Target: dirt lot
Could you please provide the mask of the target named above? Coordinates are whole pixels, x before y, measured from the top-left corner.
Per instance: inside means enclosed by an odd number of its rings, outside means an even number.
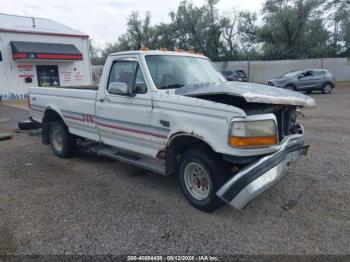
[[[62,160],[54,156],[49,147],[41,145],[39,137],[15,132],[12,140],[0,141],[0,254],[207,254],[350,254],[350,175],[350,85],[337,88],[332,95],[312,94],[317,101],[317,108],[304,110],[306,116],[302,121],[306,130],[306,140],[311,146],[309,155],[290,168],[289,174],[273,188],[253,201],[244,210],[239,211],[227,206],[211,214],[200,212],[189,205],[183,197],[175,179],[154,175],[144,170],[111,160],[80,154],[69,160]],[[25,119],[28,113],[21,109],[0,105],[0,130],[13,130],[18,120]]]

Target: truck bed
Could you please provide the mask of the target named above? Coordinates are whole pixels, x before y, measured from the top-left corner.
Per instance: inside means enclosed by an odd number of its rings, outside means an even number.
[[[94,86],[72,86],[68,87],[31,87],[29,91],[31,103],[30,108],[32,118],[36,121],[41,122],[43,118],[45,109],[50,108],[59,113],[64,122],[66,123],[71,133],[85,137],[93,140],[98,141],[99,137],[95,125],[95,105],[97,90],[92,87]]]

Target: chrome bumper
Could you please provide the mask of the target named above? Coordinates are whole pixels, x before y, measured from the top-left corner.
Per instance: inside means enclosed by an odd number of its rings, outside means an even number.
[[[304,144],[303,138],[299,138],[288,142],[283,148],[272,154],[264,157],[243,169],[235,175],[218,190],[216,194],[217,196],[232,206],[238,209],[242,209],[247,203],[268,189],[278,181],[281,177],[285,175],[288,169],[288,165],[292,162],[296,162],[300,157],[302,155],[306,155],[308,151],[309,146]]]

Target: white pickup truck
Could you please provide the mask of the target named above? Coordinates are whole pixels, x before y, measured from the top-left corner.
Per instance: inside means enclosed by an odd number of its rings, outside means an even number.
[[[98,88],[83,87],[56,88],[36,87],[30,88],[29,103],[32,119],[42,124],[42,140],[44,144],[50,144],[57,157],[66,158],[72,155],[81,141],[95,141],[94,151],[98,154],[139,166],[163,175],[177,175],[182,191],[189,202],[197,208],[206,211],[213,211],[225,202],[239,209],[243,208],[248,202],[271,186],[286,173],[289,163],[294,162],[302,155],[307,153],[308,146],[304,145],[304,129],[296,120],[298,108],[315,105],[315,101],[310,97],[291,91],[257,84],[226,81],[212,62],[205,56],[183,52],[153,51],[131,51],[111,54],[107,59]]]

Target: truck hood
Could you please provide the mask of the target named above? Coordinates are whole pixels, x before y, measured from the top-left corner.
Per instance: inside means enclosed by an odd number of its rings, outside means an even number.
[[[175,90],[175,95],[182,95],[187,96],[198,97],[206,95],[226,94],[228,95],[242,97],[249,103],[254,103],[275,104],[284,105],[307,106],[313,106],[316,104],[313,98],[300,93],[283,89],[260,84],[237,82],[229,82],[224,81],[224,82],[208,84],[192,85],[187,85],[181,88]]]

